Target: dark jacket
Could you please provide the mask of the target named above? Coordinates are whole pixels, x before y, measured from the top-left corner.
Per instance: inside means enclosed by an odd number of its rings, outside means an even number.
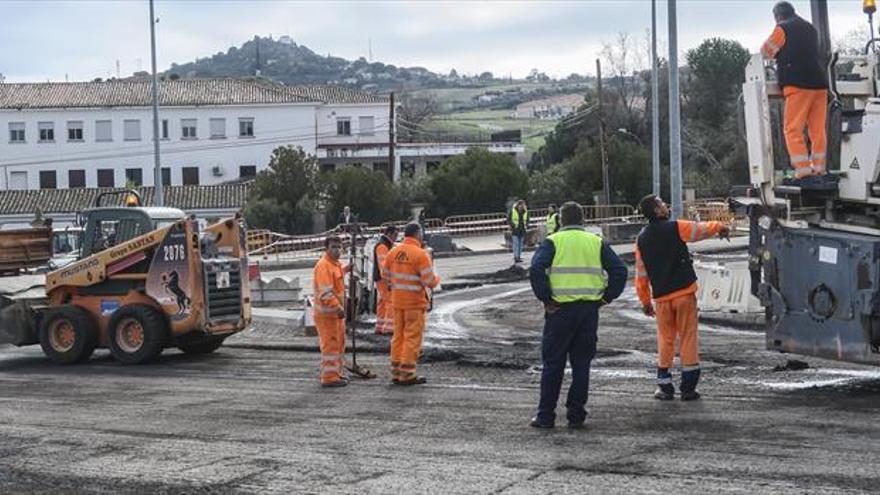
[[[653,220],[640,233],[637,240],[638,248],[649,278],[653,295],[655,299],[688,287],[697,281],[691,256],[685,242],[681,239],[677,221],[663,220]]]
[[[531,286],[536,297],[544,303],[550,303],[552,299],[552,292],[550,287],[549,278],[546,272],[551,266],[556,252],[555,245],[551,239],[545,239],[532,258],[529,274]],[[602,267],[608,273],[608,284],[603,295],[603,302],[609,303],[620,296],[625,286],[629,270],[607,243],[603,242],[601,256]],[[572,304],[598,304],[596,303],[568,303]]]
[[[825,70],[821,65],[819,58],[818,35],[813,25],[798,16],[793,17],[778,24],[785,33],[785,43],[776,55],[777,67],[777,75],[780,87],[790,86],[808,89],[827,89],[827,79]]]

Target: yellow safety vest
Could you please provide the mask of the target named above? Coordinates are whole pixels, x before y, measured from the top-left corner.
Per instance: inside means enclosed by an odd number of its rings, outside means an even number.
[[[602,240],[599,236],[585,231],[582,227],[569,226],[549,236],[555,247],[555,254],[548,275],[553,300],[558,303],[597,301],[601,299],[607,285],[607,275],[603,269],[601,260]]]
[[[549,215],[548,215],[545,223],[546,231],[546,235],[550,235],[556,232],[559,227],[558,218],[558,212],[555,212]]]
[[[520,218],[520,214],[519,209],[513,208],[511,214],[511,218],[514,228],[519,225]],[[523,216],[523,224],[527,231],[528,228],[529,218],[529,214],[528,210],[525,210]]]

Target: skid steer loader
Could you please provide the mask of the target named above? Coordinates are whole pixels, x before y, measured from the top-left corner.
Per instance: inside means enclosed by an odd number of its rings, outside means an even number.
[[[243,222],[239,217],[225,219],[200,231],[196,219],[175,208],[143,207],[135,190],[106,192],[97,197],[95,207],[82,213],[83,235],[79,260],[46,274],[44,287],[28,287],[17,293],[4,295],[0,303],[0,341],[21,346],[39,343],[48,358],[59,365],[86,361],[96,347],[108,348],[115,359],[128,365],[153,361],[167,347],[175,346],[187,353],[209,353],[218,348],[226,337],[247,327],[252,317]],[[102,207],[102,199],[113,194],[124,194],[127,207]]]

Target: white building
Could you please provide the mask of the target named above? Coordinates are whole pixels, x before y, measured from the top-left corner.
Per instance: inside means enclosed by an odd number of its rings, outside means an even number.
[[[517,105],[515,112],[515,118],[520,119],[559,119],[577,110],[584,102],[584,96],[581,94],[566,94],[530,101]]]
[[[209,185],[249,178],[267,167],[272,150],[281,145],[299,146],[312,155],[322,146],[385,145],[389,143],[389,102],[387,98],[334,86],[285,86],[262,79],[224,79],[184,79],[160,82],[159,126],[163,183],[167,185]],[[113,187],[129,184],[151,186],[155,184],[152,134],[151,83],[143,81],[110,81],[106,82],[0,84],[0,127],[7,135],[0,140],[0,190]]]

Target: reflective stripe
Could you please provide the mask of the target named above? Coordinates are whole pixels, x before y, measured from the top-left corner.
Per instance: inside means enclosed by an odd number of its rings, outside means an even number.
[[[326,314],[333,313],[333,314],[337,313],[337,307],[333,307],[315,306],[315,311]]]
[[[695,364],[697,365],[683,366],[681,368],[682,372],[687,372],[700,370],[701,366],[699,364]]]
[[[318,284],[318,289],[321,290],[333,290],[333,284]]]
[[[824,152],[813,153],[812,158],[813,160],[820,159],[825,159],[826,155],[826,153]]]
[[[415,364],[401,363],[399,366],[401,370],[414,370],[416,369],[416,365]]]
[[[566,288],[564,289],[552,289],[553,295],[564,295],[577,296],[581,295],[590,296],[598,296],[604,294],[604,289],[594,288]]]
[[[639,278],[646,278],[648,277],[648,273],[643,269],[639,269],[641,270],[637,270],[636,276]]]
[[[791,155],[790,157],[790,161],[792,165],[796,165],[796,164],[804,162],[809,161],[809,156],[805,154],[801,155]]]
[[[657,379],[657,383],[661,385],[670,384],[672,384],[672,378],[670,377],[665,377],[663,378],[659,378]]]
[[[764,44],[765,51],[771,55],[771,57],[775,57],[775,55],[779,52],[780,48],[774,43],[770,40],[766,40]]]
[[[406,274],[394,272],[389,272],[390,276],[393,278],[399,278],[405,280],[410,280],[419,281],[420,277],[417,275]]]
[[[689,238],[689,242],[693,242],[697,240],[699,232],[699,223],[695,223],[691,225],[691,233]]]
[[[558,266],[547,269],[547,274],[577,274],[600,275],[600,276],[604,274],[604,270],[600,268],[586,267],[563,267]]]
[[[394,289],[410,291],[417,292],[423,290],[422,286],[417,286],[413,285],[403,284],[392,283],[390,288]]]
[[[434,272],[433,271],[433,267],[429,267],[427,268],[422,270],[421,269],[420,274],[423,275]]]

